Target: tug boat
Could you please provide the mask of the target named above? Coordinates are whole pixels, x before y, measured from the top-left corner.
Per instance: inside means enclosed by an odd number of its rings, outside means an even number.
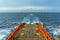
[[[45,29],[42,23],[38,22],[38,20],[36,20],[37,19],[37,16],[36,19],[31,17],[30,18],[34,19],[35,21],[32,23],[30,21],[28,22],[28,21],[26,22],[26,20],[25,19],[27,18],[24,18],[25,21],[20,23],[7,37],[6,40],[53,40],[52,36],[49,34],[49,32]],[[30,22],[30,23],[29,23]]]

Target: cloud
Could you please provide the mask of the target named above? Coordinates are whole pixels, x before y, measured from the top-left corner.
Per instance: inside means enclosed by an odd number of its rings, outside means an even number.
[[[35,9],[33,10],[40,9],[49,9],[49,7],[37,7],[30,6],[26,7],[15,7],[17,8],[11,7],[0,7],[0,10],[20,10],[25,9],[23,10],[28,9]]]
[[[25,7],[0,7],[0,12],[3,11],[21,11],[19,12],[24,11],[38,11],[38,10],[40,11],[43,10],[41,11],[46,10],[51,10],[55,9],[55,10],[60,8],[53,7],[41,6],[27,6]]]

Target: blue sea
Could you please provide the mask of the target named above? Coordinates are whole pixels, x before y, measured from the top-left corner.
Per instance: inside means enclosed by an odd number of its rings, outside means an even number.
[[[37,16],[38,17],[40,22],[42,22],[46,30],[50,33],[53,38],[54,38],[54,34],[55,32],[58,34],[60,32],[60,30],[57,28],[60,24],[60,13],[56,13],[46,12],[47,13],[41,12],[1,12],[0,15],[0,40],[6,40],[6,38],[12,31],[12,29],[13,31],[15,27],[19,25],[24,18],[25,17],[31,15],[29,14],[33,14],[33,17]],[[59,32],[56,32],[58,29]]]

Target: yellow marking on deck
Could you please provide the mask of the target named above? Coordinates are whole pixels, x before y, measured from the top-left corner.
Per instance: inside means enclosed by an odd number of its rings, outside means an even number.
[[[25,34],[23,32],[19,34],[22,36]]]
[[[41,33],[36,33],[37,36],[41,35],[39,34]]]

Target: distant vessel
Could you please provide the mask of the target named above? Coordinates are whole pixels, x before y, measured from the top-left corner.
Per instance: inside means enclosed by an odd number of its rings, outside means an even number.
[[[11,32],[10,35],[7,36],[6,40],[53,40],[51,35],[47,32],[43,26],[44,25],[40,22],[38,17],[32,15],[32,14],[30,15],[29,15],[23,18],[25,19],[14,29],[15,30]]]

